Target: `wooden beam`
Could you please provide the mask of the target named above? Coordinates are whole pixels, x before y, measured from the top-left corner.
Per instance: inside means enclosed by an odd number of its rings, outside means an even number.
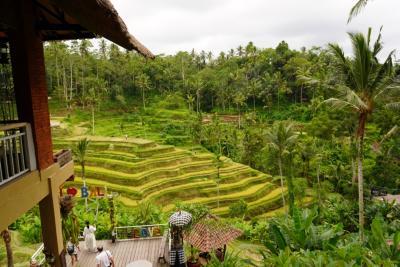
[[[78,24],[60,24],[40,23],[37,27],[37,29],[47,31],[88,31],[80,25]]]
[[[77,33],[73,32],[63,34],[57,33],[47,32],[42,33],[42,35],[43,41],[59,41],[63,40],[80,39],[89,39],[96,38],[96,35],[92,33],[88,32],[81,32]]]
[[[15,6],[13,2],[13,0],[1,0],[0,3],[0,25],[2,25],[2,28],[15,28],[17,23],[15,15]]]

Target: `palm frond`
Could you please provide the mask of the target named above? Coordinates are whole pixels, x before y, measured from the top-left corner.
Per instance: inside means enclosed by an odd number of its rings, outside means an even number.
[[[358,0],[358,1],[352,8],[350,12],[349,17],[347,23],[350,23],[352,19],[356,16],[362,11],[369,1],[370,0]]]
[[[400,102],[392,102],[394,103],[389,103],[385,105],[385,108],[392,110],[400,110]]]
[[[381,26],[377,39],[374,44],[373,55],[376,59],[376,56],[383,48],[381,40],[382,36],[381,31],[382,33],[382,28]],[[371,28],[368,29],[371,31]],[[368,43],[369,45],[369,42]]]
[[[353,83],[353,79],[354,81],[351,65],[351,61],[347,59],[342,48],[337,44],[329,44],[329,49],[331,53],[335,56],[337,64],[337,66],[341,71],[347,79],[349,83]]]
[[[376,88],[378,92],[378,93],[394,84],[396,82],[393,78],[393,59],[392,59],[395,52],[395,50],[394,50],[389,53],[389,54],[387,58],[384,63],[380,65],[378,64],[376,65],[374,78],[373,76],[372,79],[372,83],[370,84],[370,88]],[[376,91],[374,95],[377,95]]]
[[[330,98],[328,99],[323,101],[321,104],[325,104],[331,107],[333,108],[331,109],[337,109],[342,110],[340,109],[350,108],[357,111],[357,112],[359,111],[358,107],[357,107],[346,101],[336,98]]]
[[[352,42],[353,52],[354,56],[353,63],[351,69],[352,77],[354,84],[350,84],[351,87],[355,86],[354,90],[363,90],[370,87],[368,85],[371,71],[373,66],[372,62],[372,58],[367,39],[366,39],[362,33],[349,33],[350,38]]]
[[[341,86],[337,88],[338,94],[338,98],[343,100],[343,101],[347,102],[352,106],[353,106],[358,110],[363,110],[367,109],[368,106],[367,105],[353,89],[352,91],[349,87],[345,86]]]

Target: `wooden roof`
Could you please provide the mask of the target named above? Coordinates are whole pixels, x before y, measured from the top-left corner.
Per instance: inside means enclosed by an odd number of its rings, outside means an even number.
[[[203,252],[210,252],[214,249],[221,248],[233,240],[242,235],[242,231],[233,227],[228,224],[223,222],[216,215],[209,214],[204,217],[197,222],[188,233],[185,237],[185,240],[190,244],[199,249]]]
[[[129,32],[125,24],[109,0],[32,0],[35,7],[35,15],[37,22],[37,28],[41,35],[43,40],[65,40],[76,39],[93,38],[97,36],[101,36],[129,50],[135,50],[144,56],[150,58],[155,56],[133,36]],[[15,25],[15,17],[12,9],[14,5],[13,0],[0,0],[3,2],[0,6],[0,38],[4,37],[6,31],[9,25]]]

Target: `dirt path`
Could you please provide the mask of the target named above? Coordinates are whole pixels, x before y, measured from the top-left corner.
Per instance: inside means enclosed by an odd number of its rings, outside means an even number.
[[[234,123],[238,122],[239,116],[237,115],[217,115],[221,122],[228,123]],[[204,116],[202,122],[205,123],[210,123],[212,120],[213,115],[209,114],[208,114]]]

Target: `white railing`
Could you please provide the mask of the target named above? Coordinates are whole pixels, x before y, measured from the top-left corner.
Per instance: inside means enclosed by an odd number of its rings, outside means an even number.
[[[118,240],[126,240],[141,239],[162,238],[166,229],[168,229],[168,225],[166,224],[156,224],[152,225],[147,225],[127,226],[115,227],[114,231],[116,236],[117,241]]]
[[[30,261],[31,265],[32,266],[36,266],[32,263],[35,263],[37,267],[38,266],[42,266],[40,265],[44,264],[45,258],[45,256],[43,252],[44,246],[43,242],[41,245],[31,257]]]
[[[12,124],[6,124],[0,125],[0,185],[8,182],[32,170],[36,169],[36,163],[33,140],[29,123],[14,123]]]

